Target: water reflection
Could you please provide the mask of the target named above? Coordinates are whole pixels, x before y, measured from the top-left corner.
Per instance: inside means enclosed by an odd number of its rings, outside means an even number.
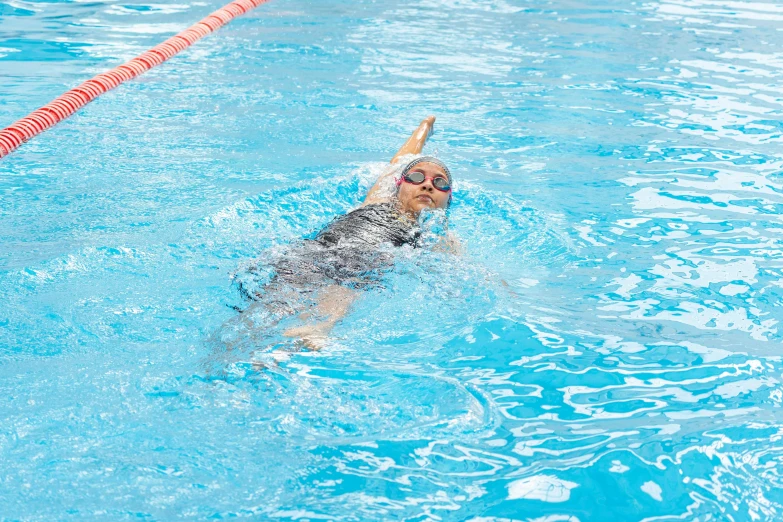
[[[132,83],[5,161],[0,172],[1,293],[0,337],[6,429],[0,433],[11,518],[28,518],[31,504],[60,519],[64,505],[78,505],[81,518],[145,513],[153,518],[245,516],[282,519],[605,520],[608,505],[617,520],[775,519],[781,517],[780,418],[781,194],[780,6],[753,2],[667,1],[600,5],[429,0],[422,2],[272,3],[169,64],[167,70]],[[240,357],[230,379],[208,379],[201,370],[209,335],[236,312],[230,276],[247,263],[311,233],[356,205],[416,113],[439,114],[433,145],[459,178],[449,225],[466,243],[462,258],[419,253],[403,260],[378,291],[366,292],[322,352],[294,355],[276,371],[256,372]],[[0,27],[8,29],[0,59],[15,79],[2,84],[4,118],[92,69],[145,49],[183,20],[202,16],[218,5],[5,2]],[[50,80],[25,80],[24,68],[51,58]]]

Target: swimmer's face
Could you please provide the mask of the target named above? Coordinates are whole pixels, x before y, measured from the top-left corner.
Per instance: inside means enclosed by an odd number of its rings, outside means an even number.
[[[415,165],[409,172],[420,172],[424,174],[426,178],[421,184],[417,185],[403,181],[400,185],[397,197],[401,208],[404,212],[417,215],[425,208],[435,209],[447,207],[451,193],[438,190],[432,185],[432,178],[441,177],[448,180],[448,177],[440,166],[427,162],[423,162]]]

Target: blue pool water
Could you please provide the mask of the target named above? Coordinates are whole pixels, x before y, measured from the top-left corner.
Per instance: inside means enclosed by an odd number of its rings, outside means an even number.
[[[775,520],[783,519],[783,410],[781,325],[783,297],[783,8],[779,3],[726,0],[583,1],[461,0],[273,0],[140,78],[112,91],[0,162],[0,520],[79,520],[174,519],[490,521]],[[437,114],[436,131],[426,149],[448,161],[458,181],[449,223],[466,250],[460,258],[428,251],[409,252],[380,288],[365,293],[322,352],[295,355],[274,372],[248,370],[251,340],[222,379],[206,371],[213,343],[242,302],[230,278],[257,260],[262,268],[275,253],[353,207],[422,117]],[[0,126],[7,125],[96,73],[127,60],[223,5],[219,0],[193,2],[0,0]]]

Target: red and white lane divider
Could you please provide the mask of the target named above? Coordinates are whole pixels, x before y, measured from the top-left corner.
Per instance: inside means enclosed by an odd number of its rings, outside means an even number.
[[[234,0],[187,29],[120,66],[98,75],[65,93],[49,103],[0,131],[0,158],[7,155],[26,141],[70,116],[79,109],[102,94],[164,62],[207,35],[215,31],[235,18],[246,13],[269,0]]]

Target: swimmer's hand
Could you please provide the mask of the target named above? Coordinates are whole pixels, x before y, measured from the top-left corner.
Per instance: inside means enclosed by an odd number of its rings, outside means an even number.
[[[443,237],[433,246],[433,250],[437,252],[450,253],[456,255],[461,255],[465,252],[462,244],[456,236],[452,233],[448,233]]]
[[[296,339],[291,345],[285,348],[278,348],[271,352],[262,354],[259,358],[252,361],[253,370],[259,371],[276,368],[282,363],[286,362],[295,353],[303,351],[319,351],[325,347],[328,339],[328,334],[334,323],[330,321],[326,322],[312,325],[306,325],[299,327],[290,328],[282,332],[284,336]]]
[[[325,320],[318,322],[311,322],[298,327],[289,328],[283,332],[284,336],[298,338],[305,348],[315,351],[322,349],[326,344],[329,332],[347,313],[351,305],[358,297],[358,292],[338,285],[332,285],[321,290],[317,297],[317,303],[313,314],[308,314],[299,317],[304,320],[312,319],[314,315]]]
[[[313,351],[319,351],[325,347],[328,338],[328,334],[334,325],[333,321],[327,321],[311,325],[306,325],[287,329],[282,333],[285,337],[298,338],[301,342],[304,348]]]
[[[312,324],[290,328],[283,332],[284,336],[295,339],[291,346],[283,348],[278,348],[271,352],[262,354],[256,359],[252,361],[253,368],[257,371],[276,368],[282,363],[287,361],[293,354],[304,350],[313,351],[319,351],[325,347],[328,339],[328,334],[335,322],[330,321],[326,321],[322,323]]]
[[[413,132],[409,138],[398,151],[389,163],[396,163],[399,158],[405,155],[412,154],[420,154],[424,145],[433,132],[433,128],[436,118],[434,115],[430,115],[422,120],[417,129]]]

